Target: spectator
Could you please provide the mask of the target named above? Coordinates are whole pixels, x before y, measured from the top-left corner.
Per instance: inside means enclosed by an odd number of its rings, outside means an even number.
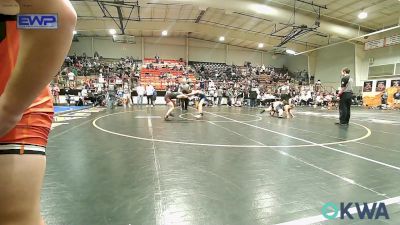
[[[223,90],[221,86],[220,85],[217,91],[218,103],[218,105],[221,105],[222,101],[223,94]]]
[[[59,93],[60,93],[60,89],[58,85],[59,84],[54,84],[54,85],[52,89],[52,94],[54,99],[54,103],[57,104],[61,103],[60,102]]]
[[[399,103],[400,105],[400,88],[397,88],[397,92],[395,93],[393,97],[394,97],[394,104],[399,107],[400,107]]]
[[[157,98],[157,96],[158,94],[156,89],[154,89],[153,96],[153,106],[155,106]]]
[[[82,91],[81,89],[81,95],[83,104],[85,105],[86,103],[85,99],[89,98],[88,97],[88,89],[87,91],[86,87],[83,87]]]
[[[281,98],[282,101],[288,101],[290,97],[289,95],[290,89],[289,84],[290,83],[286,82],[278,89],[280,90]]]
[[[249,96],[250,100],[250,107],[252,107],[252,108],[256,106],[257,93],[257,89],[254,87],[252,88],[251,88]]]
[[[67,88],[65,90],[65,99],[67,103],[68,106],[70,106],[71,101],[71,97],[69,91],[71,89]]]
[[[131,108],[132,105],[131,90],[128,83],[124,83],[123,92],[123,98],[124,104],[124,108],[128,108],[127,107]]]
[[[149,107],[149,104],[152,108],[154,106],[153,103],[153,94],[155,90],[153,86],[149,83],[148,84],[146,87],[147,104]]]
[[[316,80],[318,81],[315,83],[315,92],[320,92],[322,87],[322,84],[320,80]]]
[[[232,87],[229,87],[229,88],[226,93],[227,101],[228,106],[231,107],[232,105],[232,99],[234,94],[233,91]]]
[[[75,87],[75,74],[71,71],[67,74],[68,78],[68,86],[71,88]]]
[[[137,93],[138,97],[137,98],[137,102],[138,106],[142,106],[143,104],[143,100],[145,93],[145,89],[142,84],[139,84],[136,88]]]

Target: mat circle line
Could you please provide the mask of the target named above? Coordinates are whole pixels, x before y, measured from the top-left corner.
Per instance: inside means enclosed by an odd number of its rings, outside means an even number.
[[[179,117],[180,118],[184,120],[193,121],[204,122],[208,122],[225,123],[235,123],[235,121],[222,120],[218,121],[212,121],[204,120],[191,119],[184,117],[184,115],[188,115],[193,113],[183,113],[185,114],[180,114]],[[249,114],[235,113],[229,113],[223,112],[225,113],[218,113],[221,114],[225,114],[240,115],[244,115],[254,117],[258,118],[257,119],[251,120],[237,120],[240,122],[254,122],[261,121],[262,119],[262,117],[254,115]]]
[[[120,113],[115,113],[102,116],[95,119],[92,124],[95,128],[106,133],[112,134],[118,136],[139,140],[157,142],[161,143],[178,144],[183,145],[200,146],[215,147],[238,148],[297,148],[306,147],[325,146],[341,144],[360,141],[370,136],[371,135],[371,131],[369,128],[357,123],[351,123],[361,127],[368,131],[364,136],[359,138],[343,141],[323,143],[318,144],[318,143],[314,144],[294,145],[278,145],[274,146],[262,145],[235,145],[215,144],[188,142],[174,141],[158,139],[140,137],[136,136],[123,134],[111,131],[103,128],[98,125],[96,122],[104,118],[120,114],[127,113],[132,113],[130,112],[118,112]]]

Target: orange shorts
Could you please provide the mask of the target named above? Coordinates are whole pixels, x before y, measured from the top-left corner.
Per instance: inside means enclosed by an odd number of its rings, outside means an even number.
[[[0,138],[0,154],[45,154],[45,147],[47,144],[50,131],[50,127],[53,117],[53,113],[29,113],[31,114],[24,115],[22,119],[14,129],[4,136]]]

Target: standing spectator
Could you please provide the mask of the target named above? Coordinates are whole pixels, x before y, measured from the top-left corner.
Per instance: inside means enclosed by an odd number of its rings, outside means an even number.
[[[215,106],[215,101],[214,97],[216,90],[214,84],[210,82],[209,92],[210,100],[213,106],[214,104]]]
[[[148,106],[151,105],[149,106],[153,107],[153,94],[155,90],[153,86],[149,83],[148,84],[146,87],[147,104]]]
[[[289,92],[290,92],[290,88],[288,82],[286,82],[278,89],[280,90],[281,98],[282,101],[288,101],[290,97]]]
[[[218,95],[218,91],[216,90],[215,89],[214,94],[212,97],[213,97],[213,106],[216,106],[217,104]]]
[[[82,102],[83,100],[84,106],[86,104],[86,100],[88,97],[88,91],[85,86],[84,86],[81,92]]]
[[[316,80],[318,81],[315,83],[315,92],[320,92],[322,88],[322,84],[320,80]]]
[[[228,106],[231,107],[232,105],[232,99],[234,95],[233,90],[233,88],[231,87],[229,87],[226,93],[227,101]]]
[[[110,83],[109,85],[108,83],[108,89],[107,93],[108,95],[107,97],[108,101],[108,105],[109,109],[114,109],[116,100],[117,100],[117,91],[114,83]]]
[[[259,88],[257,88],[257,94],[256,107],[262,106],[261,105],[261,91],[260,93]]]
[[[257,92],[256,88],[254,87],[252,88],[251,88],[249,96],[250,98],[250,107],[254,107],[256,106]]]
[[[153,106],[155,106],[157,98],[157,96],[158,94],[156,89],[154,89],[153,96]]]
[[[340,116],[339,118],[339,122],[335,123],[335,124],[339,125],[346,126],[349,124],[350,116],[350,111],[352,99],[353,92],[352,87],[353,80],[350,76],[350,69],[346,68],[343,68],[341,72],[342,76],[341,83],[341,89],[338,94],[340,98],[339,103],[339,112]]]
[[[250,93],[247,87],[246,87],[243,92],[243,96],[244,100],[246,103],[247,107],[251,106],[250,105]]]
[[[138,97],[137,98],[137,102],[138,106],[142,106],[143,104],[143,100],[145,92],[145,89],[142,84],[139,84],[136,89]]]
[[[70,88],[74,88],[75,86],[75,74],[71,71],[67,74],[68,78],[68,85]]]
[[[223,94],[223,90],[221,86],[220,85],[217,91],[218,103],[218,105],[221,105],[222,101]]]
[[[129,107],[130,109],[132,105],[131,93],[131,90],[128,83],[124,83],[123,93],[124,107],[125,108]]]
[[[235,88],[233,91],[233,104],[236,105],[238,97],[239,94],[237,89]]]
[[[58,85],[59,84],[54,84],[52,91],[53,97],[54,98],[54,102],[55,104],[59,104],[60,103],[59,92],[60,94],[60,89]]]
[[[69,91],[71,89],[67,88],[65,90],[65,99],[67,103],[68,106],[70,106],[71,101],[71,97]]]

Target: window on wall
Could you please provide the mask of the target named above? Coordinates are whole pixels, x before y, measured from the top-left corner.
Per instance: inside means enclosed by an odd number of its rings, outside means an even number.
[[[395,75],[400,75],[400,63],[398,63],[397,62],[396,67]]]
[[[395,64],[389,64],[385,65],[373,66],[369,67],[368,79],[386,78],[394,76]]]

